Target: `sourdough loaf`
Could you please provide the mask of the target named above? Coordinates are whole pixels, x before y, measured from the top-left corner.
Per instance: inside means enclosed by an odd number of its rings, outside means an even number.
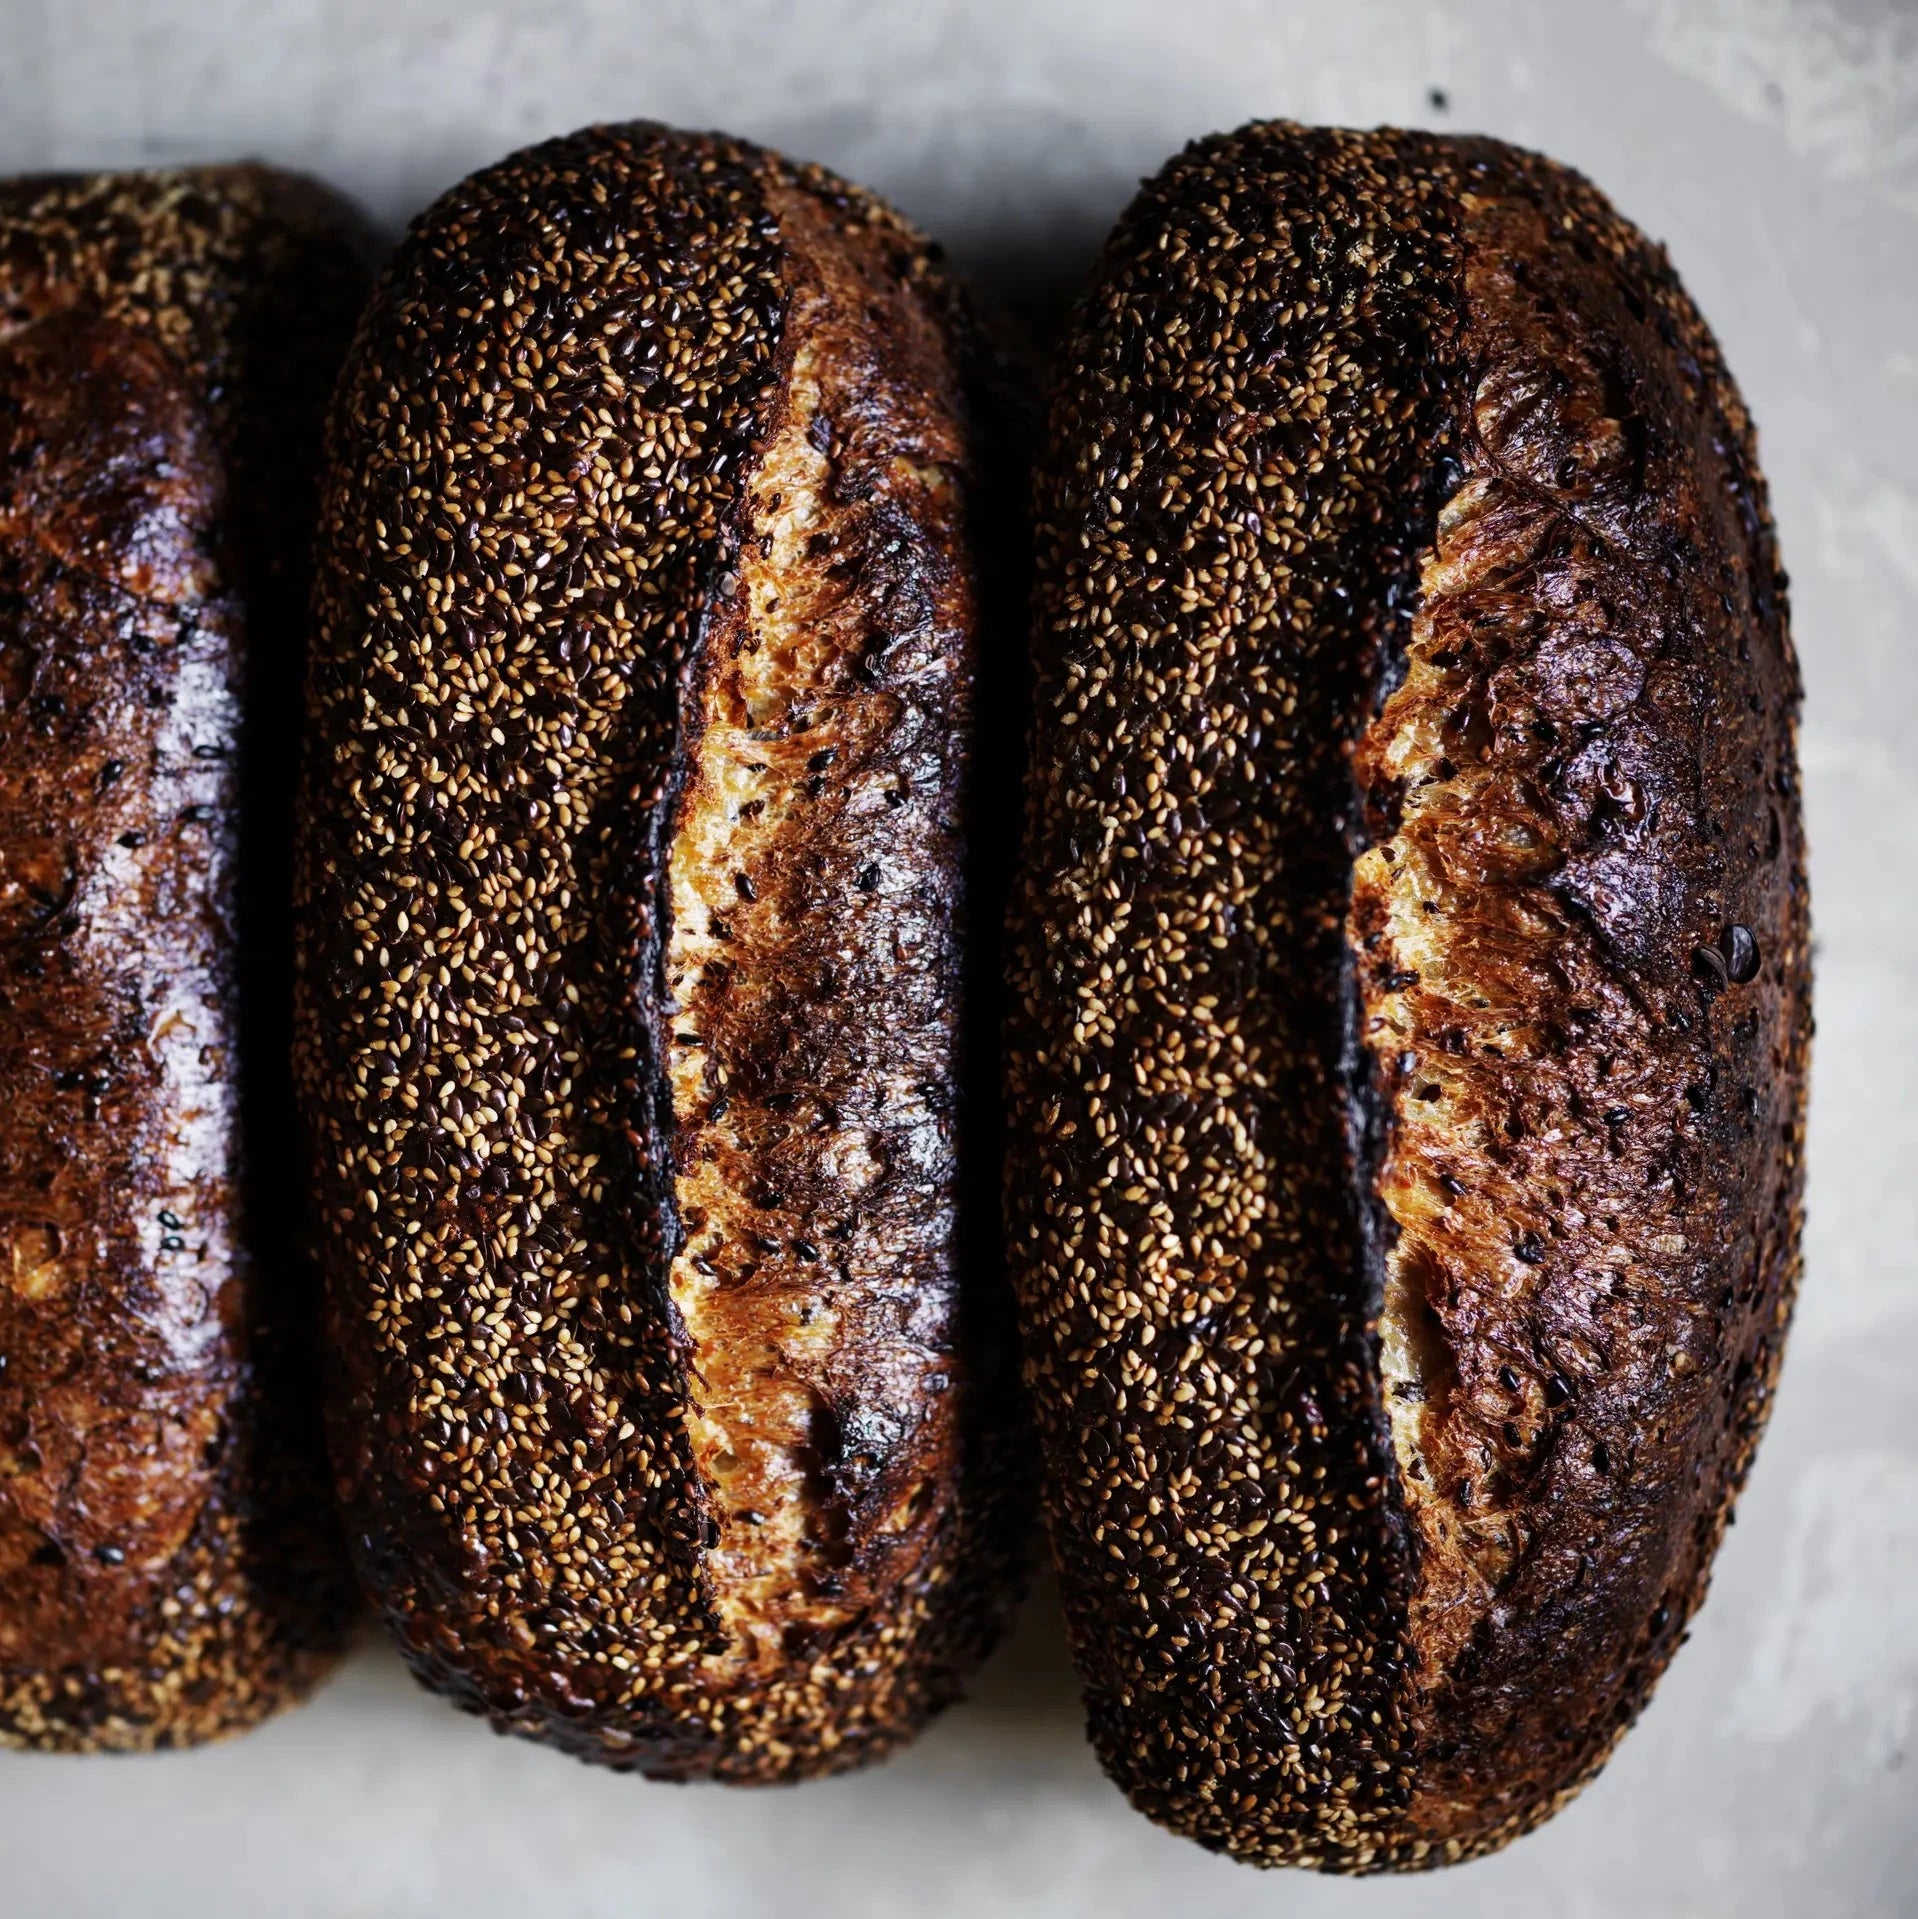
[[[922,239],[866,194],[739,142],[640,125],[595,129],[521,153],[456,188],[414,226],[364,323],[330,428],[301,872],[299,1079],[311,1131],[334,1352],[333,1449],[360,1572],[417,1673],[467,1707],[586,1758],[661,1775],[773,1780],[850,1765],[895,1743],[952,1695],[995,1631],[1007,1598],[1020,1502],[1001,1435],[1011,1336],[992,1322],[990,1233],[971,1257],[956,1161],[968,1105],[964,850],[981,639],[979,359],[968,320]]]
[[[1152,1817],[1243,1859],[1351,1870],[1437,1863],[1494,1848],[1547,1815],[1599,1767],[1682,1638],[1768,1408],[1798,1267],[1809,986],[1806,888],[1793,748],[1798,686],[1780,570],[1747,415],[1716,346],[1664,257],[1574,173],[1495,142],[1265,125],[1195,144],[1148,184],[1119,225],[1061,351],[1037,493],[1036,714],[1012,991],[1010,1248],[1048,1474],[1050,1525],[1095,1741],[1111,1773]]]
[[[338,1646],[351,1589],[330,1514],[318,1419],[316,1300],[296,1249],[288,1071],[287,846],[306,576],[321,410],[366,282],[363,239],[346,209],[306,181],[239,166],[166,173],[22,179],[0,185],[0,1255],[0,1742],[72,1750],[184,1744],[250,1723],[309,1684]]]

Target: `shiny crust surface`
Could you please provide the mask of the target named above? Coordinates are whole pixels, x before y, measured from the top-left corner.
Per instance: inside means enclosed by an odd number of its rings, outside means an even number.
[[[966,324],[918,238],[868,197],[737,142],[638,126],[597,129],[520,154],[454,191],[415,226],[365,324],[332,426],[301,885],[304,917],[298,1074],[312,1132],[335,1352],[334,1457],[362,1574],[419,1676],[471,1709],[586,1758],[664,1776],[770,1781],[840,1768],[886,1750],[954,1694],[1004,1612],[1018,1524],[996,1402],[1005,1382],[961,1312],[954,1166],[960,1101],[959,834],[979,618],[965,526],[974,470]]]
[[[320,410],[361,290],[360,244],[345,210],[302,180],[242,169],[19,181],[0,186],[0,1095],[9,1117],[0,1134],[0,1742],[65,1751],[187,1744],[248,1725],[312,1684],[339,1646],[350,1598],[321,1463],[311,1294],[286,1233],[285,818],[304,570]]]
[[[1063,361],[1039,492],[1039,705],[1015,971],[1009,1216],[1058,1557],[1101,1756],[1145,1811],[1242,1859],[1353,1870],[1438,1863],[1494,1848],[1547,1815],[1599,1766],[1678,1643],[1765,1415],[1796,1275],[1810,986],[1793,740],[1798,684],[1750,426],[1708,335],[1661,256],[1573,174],[1495,143],[1262,127],[1196,146],[1150,184],[1118,231]]]

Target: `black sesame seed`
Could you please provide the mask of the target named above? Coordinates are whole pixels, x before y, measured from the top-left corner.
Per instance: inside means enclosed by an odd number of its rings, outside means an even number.
[[[1702,985],[1713,991],[1723,990],[1729,982],[1729,970],[1724,956],[1716,946],[1700,945],[1693,948],[1691,958],[1691,972]]]
[[[1721,942],[1725,970],[1732,983],[1745,984],[1755,978],[1760,968],[1761,958],[1758,942],[1749,928],[1734,922],[1725,929]]]

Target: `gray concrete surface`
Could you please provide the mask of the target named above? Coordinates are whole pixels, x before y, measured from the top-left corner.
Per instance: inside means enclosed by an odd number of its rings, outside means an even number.
[[[1017,0],[888,6],[851,0],[174,0],[0,0],[0,171],[254,155],[319,171],[396,226],[460,173],[526,141],[594,119],[644,114],[731,129],[821,159],[893,196],[1015,307],[1042,319],[1082,271],[1137,178],[1188,137],[1260,115],[1482,129],[1546,149],[1586,170],[1669,249],[1717,329],[1759,421],[1793,588],[1808,694],[1804,746],[1820,956],[1808,1280],[1774,1423],[1691,1644],[1605,1777],[1545,1831],[1490,1862],[1417,1881],[1345,1885],[1237,1869],[1149,1828],[1104,1784],[1083,1744],[1053,1610],[1042,1595],[971,1701],[882,1772],[801,1791],[747,1797],[619,1781],[493,1736],[413,1690],[384,1649],[369,1643],[315,1703],[229,1748],[147,1762],[0,1759],[0,1914],[255,1915],[840,1915],[1566,1915],[1571,1919],[1918,1914],[1918,1403],[1918,826],[1918,434],[1918,12],[1893,0]]]

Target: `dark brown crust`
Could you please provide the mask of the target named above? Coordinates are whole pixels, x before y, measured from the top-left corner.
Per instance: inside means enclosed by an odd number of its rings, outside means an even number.
[[[306,1689],[338,1650],[350,1601],[321,1465],[311,1296],[287,1233],[285,1034],[285,817],[319,412],[364,283],[363,246],[345,209],[304,181],[241,167],[177,174],[30,179],[0,186],[0,1096],[0,1233],[0,1743],[69,1750],[178,1746],[246,1726]]]
[[[1405,682],[1359,747],[1358,772],[1375,820],[1401,816],[1393,850],[1448,879],[1422,916],[1442,927],[1435,976],[1422,978],[1361,884],[1354,915],[1380,1091],[1399,1103],[1387,1204],[1404,1222],[1435,1369],[1420,1528],[1424,1570],[1410,1630],[1423,1655],[1414,1831],[1437,1847],[1479,1849],[1535,1822],[1601,1763],[1680,1641],[1768,1408],[1797,1272],[1809,994],[1808,927],[1793,736],[1799,691],[1776,556],[1743,404],[1668,264],[1587,185],[1550,164],[1483,143],[1461,152],[1464,324],[1460,346],[1459,490],[1449,503]],[[1438,742],[1412,794],[1374,748],[1415,735]]]
[[[909,470],[917,459],[948,469],[963,501],[978,483],[962,393],[969,335],[921,240],[866,196],[735,141],[633,126],[596,129],[519,154],[454,191],[414,227],[367,319],[333,420],[311,715],[298,1070],[313,1136],[335,1353],[334,1457],[362,1574],[418,1674],[465,1706],[583,1757],[664,1776],[772,1780],[846,1767],[893,1745],[952,1695],[995,1632],[1010,1591],[1018,1505],[999,1433],[1003,1371],[961,1326],[953,1174],[958,1048],[959,804],[978,631],[968,542]],[[844,682],[821,712],[766,715],[761,799],[784,820],[713,929],[730,963],[701,959],[670,998],[674,884],[757,627],[754,574],[773,546],[761,470],[794,407],[795,367],[826,301],[842,329],[814,444],[831,447],[830,484],[805,560],[790,580]],[[753,1501],[777,1489],[763,1449],[717,1465],[688,1418],[746,1395],[764,1421],[814,1408],[780,1469],[803,1477],[804,1538],[744,1614],[733,1608]],[[707,1260],[715,1322],[681,1320],[680,1249]],[[679,1215],[683,1183],[708,1166],[724,1171],[724,1220]],[[689,1046],[709,1060],[702,1106],[674,1112],[672,1070]],[[803,1352],[805,1293],[836,1327],[824,1353]],[[779,1381],[740,1380],[742,1353],[763,1354]],[[851,1178],[834,1154],[857,1147],[879,1172]]]
[[[1148,1813],[1244,1859],[1352,1870],[1433,1863],[1491,1849],[1546,1816],[1598,1767],[1678,1642],[1764,1418],[1796,1275],[1808,994],[1806,908],[1793,756],[1797,679],[1750,427],[1708,335],[1662,259],[1575,175],[1497,144],[1266,126],[1200,145],[1169,166],[1126,217],[1065,353],[1039,491],[1039,702],[1015,980],[1010,1218],[1057,1551],[1101,1756]]]

